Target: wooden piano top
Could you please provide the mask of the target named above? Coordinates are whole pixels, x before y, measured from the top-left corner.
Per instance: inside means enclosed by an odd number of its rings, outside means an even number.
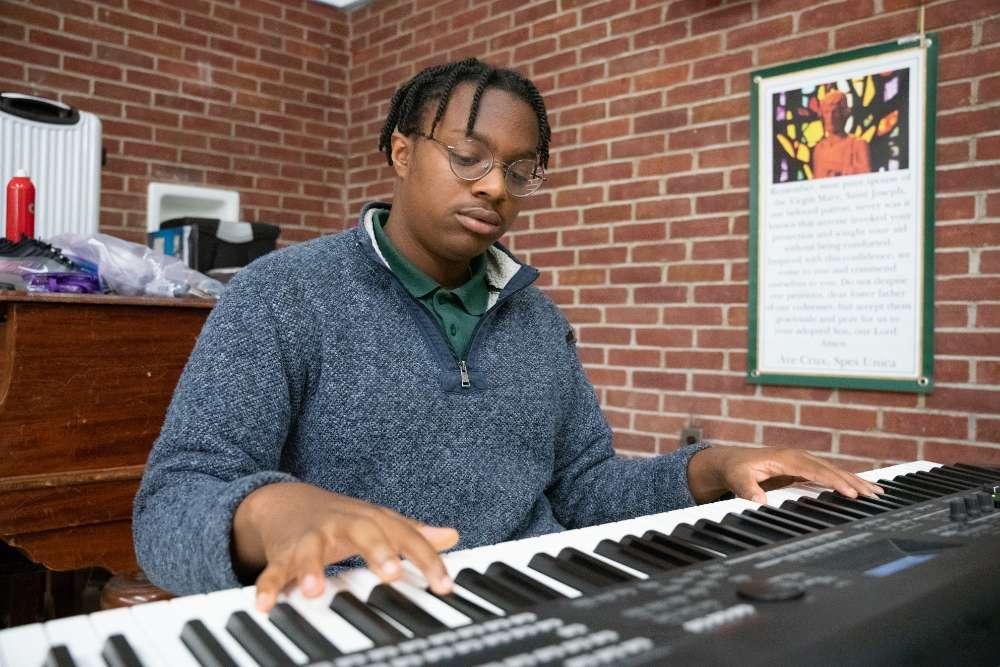
[[[132,500],[151,446],[157,436],[175,385],[214,300],[1,292],[0,297],[0,537],[25,551],[31,558],[57,570],[100,565],[115,571],[134,569],[130,530]]]
[[[27,292],[19,291],[0,291],[0,302],[47,304],[93,304],[109,306],[136,306],[186,308],[198,308],[209,310],[214,307],[215,301],[210,299],[192,298],[178,298],[135,296],[125,296],[102,294],[82,294]]]

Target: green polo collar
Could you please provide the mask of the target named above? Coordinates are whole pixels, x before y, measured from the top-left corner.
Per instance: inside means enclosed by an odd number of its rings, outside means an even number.
[[[399,252],[384,231],[383,226],[388,218],[389,210],[374,210],[373,230],[378,247],[390,268],[411,295],[420,300],[424,300],[440,289],[455,295],[461,303],[465,311],[471,315],[482,315],[487,309],[489,292],[486,277],[486,263],[484,254],[473,259],[470,265],[471,276],[469,280],[453,290],[444,288],[414,265]]]

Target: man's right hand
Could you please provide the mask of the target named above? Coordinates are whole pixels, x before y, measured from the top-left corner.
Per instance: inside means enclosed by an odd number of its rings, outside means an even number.
[[[278,483],[261,487],[247,496],[237,509],[233,527],[233,554],[237,571],[253,572],[263,569],[256,581],[258,610],[266,612],[275,604],[277,596],[288,584],[296,583],[307,597],[318,597],[326,589],[325,566],[358,555],[364,558],[370,569],[385,582],[399,578],[403,572],[400,557],[404,556],[418,567],[435,593],[444,594],[451,591],[451,582],[438,552],[449,549],[458,542],[458,532],[452,528],[432,527],[388,509],[302,483]]]

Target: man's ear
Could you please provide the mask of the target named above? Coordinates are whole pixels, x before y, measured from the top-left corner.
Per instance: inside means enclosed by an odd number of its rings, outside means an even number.
[[[397,131],[393,131],[391,138],[391,155],[394,168],[398,177],[404,178],[408,175],[410,168],[410,162],[414,145],[410,139]]]

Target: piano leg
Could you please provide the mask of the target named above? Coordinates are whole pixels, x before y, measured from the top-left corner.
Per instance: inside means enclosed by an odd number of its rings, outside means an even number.
[[[141,570],[130,573],[113,575],[104,586],[101,595],[101,609],[108,609],[131,606],[147,602],[169,599],[173,597],[170,593],[151,584]]]

